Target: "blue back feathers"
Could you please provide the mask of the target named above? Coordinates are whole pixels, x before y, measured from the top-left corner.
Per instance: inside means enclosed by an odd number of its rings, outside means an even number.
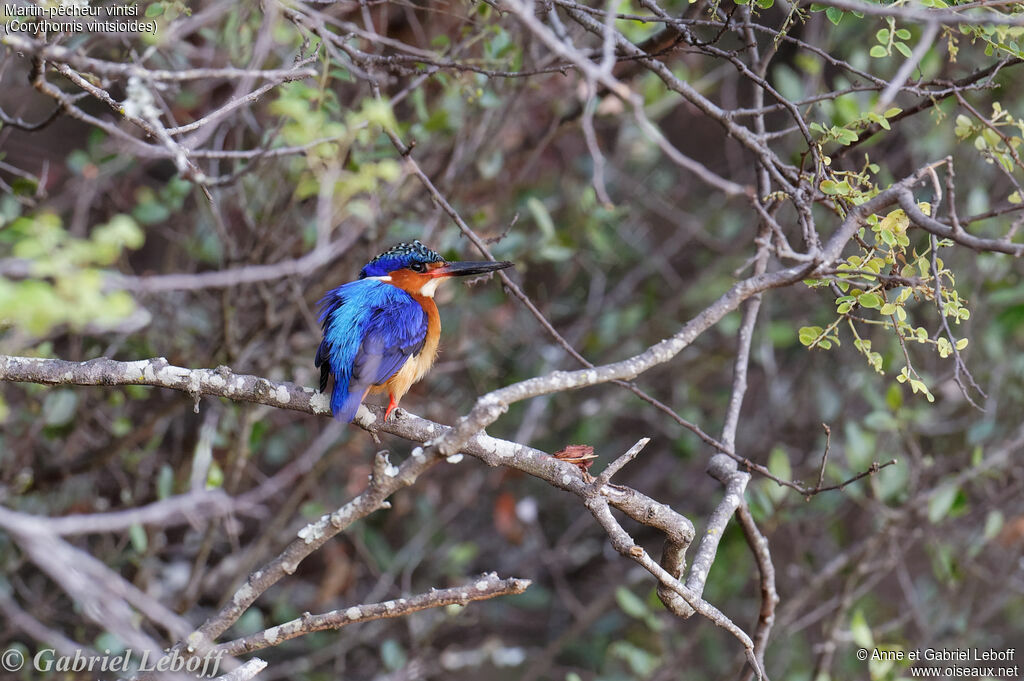
[[[387,251],[377,256],[364,266],[360,273],[360,279],[375,276],[386,276],[391,272],[408,267],[415,263],[422,263],[426,264],[445,261],[438,253],[426,247],[419,240],[415,240],[411,243],[400,243]]]
[[[378,256],[361,269],[360,279],[343,285],[328,292],[320,302],[319,320],[323,328],[323,339],[316,354],[315,365],[321,369],[320,391],[324,391],[332,376],[334,383],[331,399],[331,410],[338,421],[351,422],[368,388],[383,384],[402,368],[406,361],[423,348],[427,333],[428,319],[423,307],[402,289],[371,277],[383,276],[417,262],[428,263],[443,261],[440,255],[426,247],[417,240],[409,244],[401,244]]]

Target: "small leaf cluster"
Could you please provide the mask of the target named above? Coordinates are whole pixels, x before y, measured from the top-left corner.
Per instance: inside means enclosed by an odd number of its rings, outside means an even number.
[[[377,158],[373,148],[381,128],[396,129],[397,123],[389,103],[372,97],[363,100],[360,107],[343,112],[335,92],[296,82],[282,87],[278,98],[271,105],[271,111],[283,118],[281,136],[287,144],[297,146],[310,145],[304,157],[294,159],[298,174],[295,192],[300,199],[318,195],[323,189],[323,184],[329,177],[334,179],[333,196],[336,207],[344,207],[350,213],[360,213],[361,203],[352,200],[356,195],[373,193],[381,184],[396,181],[400,174],[399,164],[392,158]],[[339,159],[345,159],[344,167],[338,167]]]
[[[774,0],[753,0],[754,5],[762,9],[770,9],[774,4]],[[751,0],[736,0],[736,5],[746,5],[751,3]]]
[[[912,53],[911,48],[903,41],[910,40],[911,32],[905,28],[896,28],[894,19],[889,17],[888,22],[889,26],[878,30],[875,37],[877,42],[869,51],[870,56],[876,58],[883,58],[892,55],[893,48],[899,51],[904,57],[909,58]]]
[[[109,222],[93,229],[90,238],[75,238],[68,234],[55,214],[46,212],[36,215],[15,218],[0,234],[0,252],[6,251],[11,258],[26,263],[28,276],[23,279],[0,278],[0,330],[12,330],[31,337],[43,336],[64,323],[76,330],[87,326],[112,327],[135,311],[135,301],[126,291],[105,291],[103,268],[114,263],[125,249],[137,249],[142,245],[144,236],[136,221],[128,215],[118,215]]]
[[[828,20],[835,25],[839,25],[845,15],[851,14],[859,18],[864,18],[863,12],[855,11],[846,11],[833,6],[829,6],[813,3],[810,7],[810,12],[819,12],[824,11]]]
[[[973,41],[979,40],[985,43],[984,54],[990,57],[997,54],[1018,59],[1024,59],[1024,41],[1021,40],[1024,35],[1024,27],[1018,26],[971,24],[962,24],[958,27],[961,34],[968,37]],[[1013,11],[1009,16],[1024,16],[1024,8],[1017,2],[1013,7]],[[942,2],[942,0],[930,0],[934,2]]]
[[[819,183],[819,190],[827,196],[834,197],[837,206],[842,207],[846,202],[855,205],[868,199],[877,192],[872,176],[878,173],[880,167],[866,158],[864,166],[859,171],[829,170],[828,177]],[[831,166],[831,158],[823,154],[822,159],[826,167]]]
[[[900,383],[908,383],[913,393],[924,395],[930,402],[935,399],[924,380],[911,365],[907,345],[913,343],[933,346],[941,359],[968,346],[968,338],[951,339],[912,323],[908,305],[913,301],[934,303],[937,294],[942,314],[957,324],[970,318],[970,311],[955,287],[955,279],[937,254],[932,254],[930,246],[920,251],[913,247],[908,232],[910,221],[903,209],[895,209],[884,216],[870,215],[856,239],[862,250],[849,256],[836,267],[834,278],[806,280],[806,284],[813,288],[829,288],[835,292],[835,318],[826,326],[809,325],[799,329],[798,338],[803,346],[827,350],[840,345],[839,327],[845,323],[854,338],[854,346],[877,374],[885,375],[885,358],[862,333],[864,329],[874,326],[892,332],[902,349],[905,362],[896,379]],[[920,203],[921,212],[930,213],[930,204]],[[952,246],[951,241],[937,241],[939,247]]]
[[[872,124],[876,124],[882,129],[887,131],[892,129],[888,119],[895,117],[903,111],[897,107],[891,107],[881,114],[873,111],[863,112],[853,120],[842,126],[823,124],[812,122],[808,126],[811,131],[821,135],[815,141],[820,145],[834,140],[845,147],[860,139],[858,131],[866,129]]]
[[[1006,173],[1013,173],[1017,161],[1013,155],[1018,152],[1024,135],[1024,118],[1016,118],[998,102],[993,102],[991,118],[983,121],[976,121],[963,114],[957,115],[954,131],[959,140],[964,141],[973,138],[973,145],[988,163],[998,163]],[[1013,192],[1016,196],[1010,199],[1013,203],[1019,203],[1021,199],[1018,192]],[[1008,128],[1001,132],[999,128]],[[1019,134],[1014,133],[1014,127]]]

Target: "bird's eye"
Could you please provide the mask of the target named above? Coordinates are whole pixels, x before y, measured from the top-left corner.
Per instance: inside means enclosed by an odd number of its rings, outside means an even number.
[[[421,262],[415,262],[408,267],[415,272],[421,273],[426,271],[426,265]]]

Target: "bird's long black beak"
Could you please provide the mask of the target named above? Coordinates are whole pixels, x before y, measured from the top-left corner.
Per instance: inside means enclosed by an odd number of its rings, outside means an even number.
[[[430,274],[437,277],[464,276],[482,274],[512,267],[514,263],[506,261],[461,261],[457,262],[451,262],[430,271]]]

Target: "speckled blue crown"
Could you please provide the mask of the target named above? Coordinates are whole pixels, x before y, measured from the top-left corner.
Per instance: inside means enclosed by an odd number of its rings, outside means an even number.
[[[361,269],[360,279],[372,276],[385,276],[391,272],[407,267],[415,262],[428,263],[443,262],[444,258],[424,245],[418,239],[410,243],[401,243],[395,246],[374,258]]]

